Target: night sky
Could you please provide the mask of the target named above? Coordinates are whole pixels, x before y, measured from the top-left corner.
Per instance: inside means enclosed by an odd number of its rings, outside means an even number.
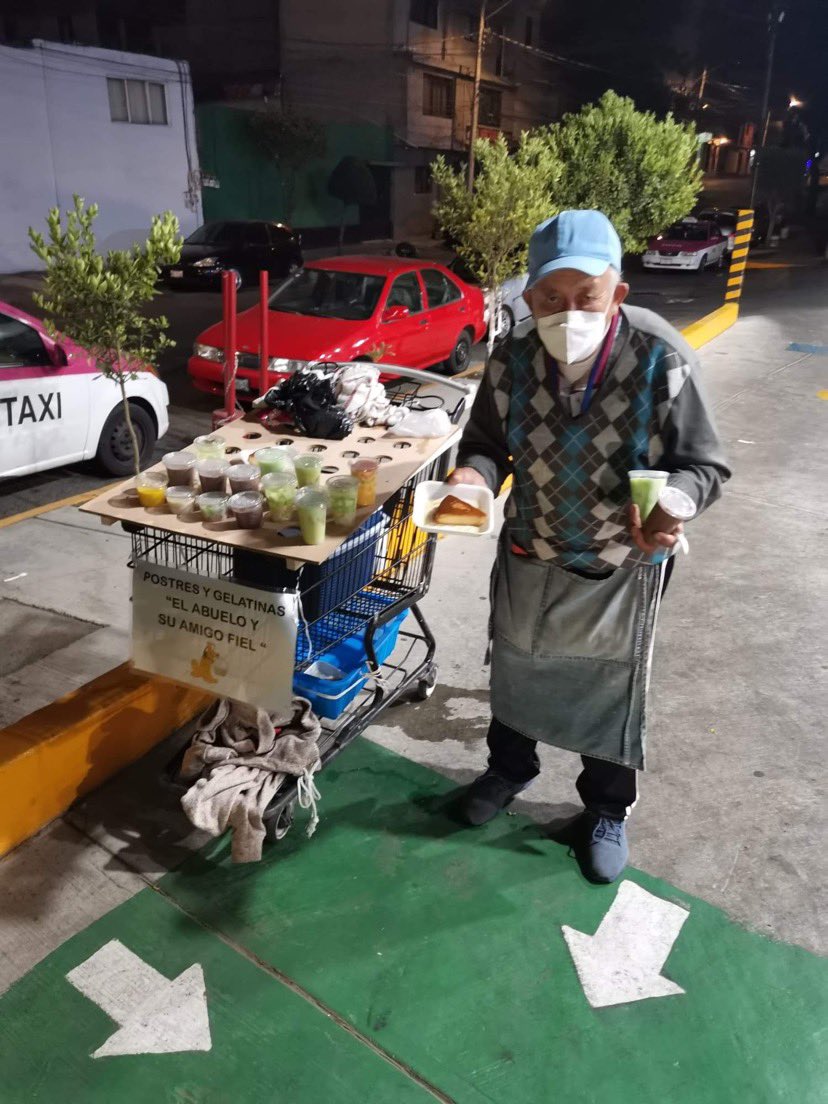
[[[611,0],[548,0],[543,25],[546,48],[597,67],[591,72],[569,68],[565,76],[578,81],[590,98],[608,86],[633,97],[639,106],[664,111],[669,105],[661,77],[664,69],[683,74],[692,82],[706,66],[710,75],[705,99],[710,102],[711,128],[716,129],[727,120],[759,121],[767,51],[768,0],[638,0],[634,6]],[[773,118],[784,116],[791,93],[807,103],[802,115],[813,134],[828,149],[828,0],[779,0],[786,16],[779,28],[770,107]]]

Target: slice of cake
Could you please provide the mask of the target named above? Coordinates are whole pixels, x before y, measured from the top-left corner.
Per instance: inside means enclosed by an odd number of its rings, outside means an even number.
[[[479,527],[487,521],[488,515],[477,507],[453,495],[448,495],[435,509],[433,515],[433,523],[443,525],[468,526]]]

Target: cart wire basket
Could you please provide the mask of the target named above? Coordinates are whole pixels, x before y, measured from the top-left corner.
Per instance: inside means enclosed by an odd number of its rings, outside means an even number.
[[[427,700],[436,685],[436,641],[418,604],[430,587],[437,538],[415,527],[412,519],[414,491],[421,481],[444,479],[451,459],[448,450],[432,460],[416,473],[322,564],[306,564],[294,571],[283,558],[212,542],[205,538],[169,533],[149,527],[130,527],[132,543],[131,567],[138,559],[210,578],[236,582],[270,591],[298,592],[300,612],[294,674],[301,675],[344,642],[359,638],[364,648],[364,666],[355,681],[358,689],[338,716],[322,721],[320,749],[322,768],[371,724],[385,707],[406,700]],[[433,374],[379,365],[380,370],[399,376],[385,386],[392,403],[414,410],[445,409],[452,423],[458,425],[470,397],[469,386]],[[285,781],[264,816],[269,838],[278,839],[291,824],[297,797],[296,781]],[[174,785],[183,756],[183,749],[167,768],[167,780]],[[393,633],[391,654],[376,642],[386,640]]]

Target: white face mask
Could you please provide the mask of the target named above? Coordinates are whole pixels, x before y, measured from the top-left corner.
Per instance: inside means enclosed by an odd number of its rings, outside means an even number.
[[[600,345],[609,328],[609,320],[606,314],[592,311],[565,311],[538,319],[536,325],[541,340],[548,352],[557,362],[563,376],[570,380],[579,378],[584,372],[581,363],[592,355]],[[571,365],[576,365],[574,377],[567,370]]]

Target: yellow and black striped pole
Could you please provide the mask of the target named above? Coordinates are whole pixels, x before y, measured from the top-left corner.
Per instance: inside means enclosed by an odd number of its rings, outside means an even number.
[[[738,302],[741,296],[744,277],[754,221],[754,211],[750,209],[738,209],[735,239],[728,276],[725,298],[725,302]]]

